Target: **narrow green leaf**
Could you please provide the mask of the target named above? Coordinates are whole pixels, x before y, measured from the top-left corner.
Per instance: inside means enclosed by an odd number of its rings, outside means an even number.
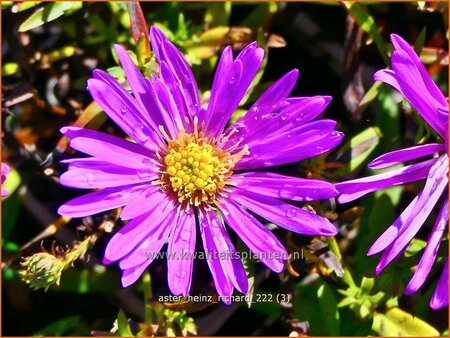
[[[378,144],[382,134],[378,127],[370,127],[351,138],[345,145],[338,150],[338,158],[342,158],[347,164],[337,170],[336,173],[341,176],[346,176],[354,171],[364,164],[368,158],[372,153]]]
[[[122,309],[120,309],[117,318],[118,332],[121,337],[132,337],[133,335],[132,333],[125,314]]]
[[[385,314],[379,313],[374,316],[374,320],[372,328],[374,331],[383,336],[439,336],[439,332],[433,327],[424,321],[396,307],[389,309]]]
[[[50,3],[41,8],[36,11],[21,24],[19,28],[19,32],[24,32],[40,26],[46,23],[54,20],[65,14],[65,12],[72,8],[76,2],[64,1],[62,2],[56,2]]]

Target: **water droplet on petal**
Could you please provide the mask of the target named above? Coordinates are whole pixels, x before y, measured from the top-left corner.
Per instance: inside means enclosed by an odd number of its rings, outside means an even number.
[[[297,215],[297,211],[293,208],[288,208],[286,211],[286,217],[292,218],[296,216]]]
[[[186,276],[186,272],[182,270],[180,270],[176,272],[176,276],[181,279],[185,277]]]
[[[138,141],[145,142],[149,140],[150,138],[150,132],[146,126],[137,124],[139,125],[135,125],[132,130],[133,137]]]
[[[93,174],[91,173],[87,173],[83,176],[85,176],[86,182],[89,186],[94,187],[95,185],[95,178]]]

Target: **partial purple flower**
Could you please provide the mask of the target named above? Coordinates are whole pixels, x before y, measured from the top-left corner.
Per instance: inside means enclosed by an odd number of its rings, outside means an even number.
[[[2,186],[1,193],[1,197],[4,197],[8,195],[9,193],[8,191],[3,188],[3,185],[6,180],[7,177],[6,177],[9,172],[11,171],[10,167],[3,163],[1,163],[1,182]]]
[[[448,221],[448,172],[449,161],[447,149],[448,141],[448,101],[429,75],[414,50],[407,42],[397,35],[392,35],[391,39],[395,49],[391,57],[392,70],[381,70],[374,75],[374,79],[389,84],[402,93],[420,115],[437,133],[444,143],[434,143],[415,146],[400,150],[392,151],[377,158],[368,165],[372,169],[381,169],[405,162],[429,157],[416,163],[369,177],[357,179],[337,184],[337,188],[341,194],[338,201],[342,203],[352,201],[369,193],[393,186],[426,179],[424,188],[396,220],[377,240],[368,251],[368,256],[383,252],[374,272],[378,275],[391,262],[401,254],[420,229],[432,211],[436,210],[438,214],[421,259],[405,291],[407,295],[414,293],[423,285],[434,264],[441,241],[446,232]],[[446,261],[438,284],[430,302],[432,308],[437,309],[448,305],[448,261]]]
[[[153,50],[159,65],[159,74],[144,78],[120,44],[115,46],[133,96],[106,72],[97,69],[88,83],[88,89],[96,102],[130,136],[130,141],[96,131],[74,127],[64,127],[61,132],[71,138],[71,147],[92,157],[66,160],[70,168],[59,178],[62,184],[72,187],[99,190],[74,199],[60,207],[59,214],[71,217],[83,217],[122,206],[121,219],[130,221],[112,237],[106,248],[104,263],[118,262],[123,272],[122,283],[125,287],[135,282],[167,242],[168,244],[168,285],[174,294],[188,295],[191,283],[197,231],[199,230],[208,262],[219,296],[230,296],[235,288],[245,294],[248,288],[246,272],[226,229],[226,223],[266,266],[276,272],[282,271],[287,253],[278,240],[251,212],[291,231],[303,234],[333,236],[337,231],[328,220],[282,201],[309,201],[334,197],[338,193],[332,184],[318,180],[295,178],[262,171],[272,166],[295,162],[329,151],[342,141],[343,134],[334,130],[336,123],[330,120],[313,121],[329,103],[330,97],[288,97],[296,82],[299,71],[293,70],[272,85],[237,123],[225,129],[227,123],[247,91],[263,60],[264,50],[253,43],[245,47],[235,59],[230,47],[225,48],[218,64],[208,104],[202,107],[196,82],[189,66],[181,53],[156,27],[150,29]]]

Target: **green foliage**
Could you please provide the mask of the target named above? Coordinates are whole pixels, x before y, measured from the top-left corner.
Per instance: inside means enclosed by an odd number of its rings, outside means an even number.
[[[77,10],[82,7],[82,2],[75,2],[65,1],[63,2],[56,2],[47,4],[36,11],[30,16],[21,24],[19,28],[19,32],[25,32],[27,31],[43,25],[44,24],[52,21],[66,14],[69,14]],[[29,9],[27,8],[22,8],[21,10]]]

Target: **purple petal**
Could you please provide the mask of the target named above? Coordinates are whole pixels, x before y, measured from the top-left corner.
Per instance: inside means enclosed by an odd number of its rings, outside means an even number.
[[[149,167],[148,169],[136,169],[121,167],[115,165],[95,158],[90,158],[86,159],[78,159],[70,160],[69,170],[60,176],[60,183],[66,186],[91,189],[94,188],[101,188],[114,187],[126,185],[130,185],[138,183],[149,182],[157,178],[158,176],[155,169]]]
[[[225,148],[239,143],[243,145],[253,142],[257,142],[268,137],[275,136],[291,131],[309,122],[318,116],[326,107],[330,101],[329,97],[316,96],[314,97],[298,97],[286,99],[269,106],[255,107],[251,109],[240,119],[226,130],[225,135],[233,133],[227,142],[223,143]]]
[[[158,125],[162,125],[165,129],[171,138],[176,138],[180,130],[177,124],[183,124],[184,118],[181,116],[176,103],[173,98],[168,88],[165,83],[155,76],[152,76],[152,80],[146,80],[151,94],[151,104],[149,104],[152,108],[152,113],[160,117]]]
[[[142,114],[143,109],[133,97],[114,79],[109,74],[97,70],[94,73],[95,78],[88,79],[88,89],[96,102],[120,128],[139,144],[151,150],[158,150],[162,144],[162,140],[158,129],[151,121],[146,114]],[[107,83],[105,79],[110,79]]]
[[[445,136],[447,120],[442,120],[438,114],[438,109],[443,107],[442,103],[438,102],[428,91],[419,71],[416,66],[407,53],[401,50],[393,52],[391,59],[392,66],[401,89],[404,96],[418,112],[426,122],[443,137]],[[447,103],[444,107],[448,107]]]
[[[192,210],[188,213],[182,210],[168,246],[168,258],[167,262],[168,266],[168,284],[170,289],[174,295],[183,295],[185,298],[188,294],[190,289],[192,278],[193,265],[196,239],[196,222],[194,213]],[[175,258],[170,258],[170,254],[176,254]]]
[[[98,159],[123,167],[147,170],[155,166],[150,160],[156,157],[154,153],[136,144],[117,137],[93,130],[76,127],[65,127],[61,129],[62,133],[71,139],[70,146],[74,149],[96,157]]]
[[[163,222],[166,219],[173,213],[175,208],[174,203],[168,199],[162,200],[164,201],[154,203],[148,212],[135,218],[129,222],[116,233],[109,242],[105,250],[105,258],[110,262],[120,259],[131,252],[133,252],[146,236],[155,232]]]
[[[142,107],[146,107],[145,103],[147,100],[149,93],[144,77],[138,68],[131,59],[126,50],[120,45],[116,44],[114,47],[119,58],[122,67],[126,75],[127,81],[133,92],[135,98],[139,103]],[[147,113],[151,113],[148,110]],[[147,115],[144,117],[148,117]]]
[[[259,140],[249,144],[250,155],[246,156],[235,165],[235,170],[246,170],[273,166],[296,162],[322,154],[332,149],[343,140],[343,134],[333,130],[336,122],[329,120],[321,120],[306,124],[290,131],[281,132]]]
[[[222,214],[226,222],[236,233],[240,238],[250,249],[253,253],[257,254],[260,261],[273,271],[278,273],[282,271],[284,266],[284,261],[287,257],[287,252],[274,235],[250,214],[247,212],[240,206],[230,199],[225,199],[220,201],[222,209]]]
[[[426,247],[419,263],[413,276],[409,282],[405,290],[405,294],[408,295],[412,294],[418,290],[422,286],[430,272],[433,265],[436,259],[437,253],[442,239],[446,231],[448,220],[448,199],[446,199],[443,207],[437,218],[426,245]]]
[[[165,36],[157,27],[151,27],[150,31],[152,47],[159,64],[166,62],[168,66],[167,69],[169,72],[164,71],[160,74],[164,82],[174,84],[170,86],[171,92],[175,98],[183,98],[181,101],[177,100],[178,107],[183,116],[188,116],[192,117],[198,114],[200,103],[199,91],[191,69],[182,54]],[[177,81],[173,81],[174,77]]]
[[[309,235],[315,235],[332,236],[337,233],[337,228],[326,219],[302,209],[270,197],[254,193],[253,190],[245,190],[237,187],[230,196],[234,200],[257,214],[281,227],[294,232]]]
[[[396,164],[412,160],[429,155],[431,155],[445,150],[444,144],[435,144],[430,144],[415,146],[409,148],[393,151],[385,154],[378,157],[369,164],[369,168],[374,169],[380,169],[395,165]]]
[[[374,242],[368,251],[367,255],[373,255],[378,253],[382,251],[390,245],[397,237],[399,233],[405,229],[406,225],[408,225],[411,218],[412,211],[414,210],[414,207],[418,199],[417,195],[413,200],[408,206],[400,215],[391,226],[389,226],[387,230]]]
[[[440,104],[444,106],[448,106],[448,102],[442,92],[434,82],[431,77],[428,73],[416,52],[414,50],[406,41],[396,34],[391,34],[391,40],[393,45],[396,50],[401,50],[407,53],[413,62],[415,66],[419,71],[422,79],[428,92],[430,93],[432,97],[436,99]]]
[[[113,209],[124,206],[134,199],[138,192],[146,187],[148,184],[143,184],[139,185],[133,185],[110,188],[107,188],[75,198],[64,204],[58,209],[58,214],[69,217],[83,217],[93,215],[104,211]]]
[[[134,199],[134,203],[128,203],[122,210],[120,217],[123,220],[129,220],[148,212],[165,200],[170,199],[167,194],[162,191],[160,186],[154,185],[149,184],[146,188],[140,191],[135,195]]]
[[[432,166],[436,163],[437,159],[431,159],[426,161],[401,168],[363,178],[352,180],[345,182],[339,183],[335,185],[337,189],[341,194],[338,200],[339,203],[346,203],[372,192],[387,188],[393,186],[420,180],[427,176]]]
[[[223,56],[224,60],[219,60],[219,66],[216,72],[211,91],[211,95],[205,115],[206,129],[211,136],[218,136],[223,130],[226,124],[244,96],[248,89],[261,64],[264,57],[264,50],[256,45],[256,42],[246,46],[232,63],[229,63],[230,49],[224,51]]]
[[[437,309],[444,308],[442,307],[448,306],[449,295],[448,294],[448,258],[446,259],[442,273],[435,290],[430,301],[430,307],[436,310]]]
[[[166,216],[165,218],[159,218],[155,220],[152,217],[148,218],[147,227],[150,227],[150,233],[146,229],[146,234],[140,242],[125,256],[120,259],[119,266],[122,269],[128,269],[146,262],[149,264],[155,259],[161,256],[160,251],[177,225],[179,215],[176,209],[171,209],[164,212]],[[135,243],[134,239],[132,243]]]
[[[270,197],[289,200],[302,201],[309,201],[332,198],[336,196],[338,193],[333,184],[324,181],[312,179],[305,179],[264,172],[251,172],[248,173],[233,175],[232,180],[237,183],[237,186],[245,190],[249,190],[257,194],[264,195]]]
[[[248,114],[248,118],[251,119],[255,116],[262,110],[269,109],[275,105],[287,99],[290,93],[293,89],[297,81],[299,73],[298,69],[294,69],[283,76],[278,80],[271,85],[257,100],[252,106],[249,110]]]
[[[206,216],[200,222],[200,227],[203,246],[206,253],[207,262],[212,275],[217,292],[221,296],[230,296],[234,291],[233,285],[228,277],[229,271],[226,270],[225,266],[225,262],[230,262],[227,256],[222,260],[219,255],[224,251],[228,256],[227,250],[223,251],[222,247],[217,246],[214,240],[216,238],[211,234],[211,229],[213,226],[212,222],[219,222],[213,211],[206,212],[212,215]],[[234,274],[233,268],[231,264],[231,274]],[[215,220],[210,218],[215,217]],[[222,239],[221,243],[224,243]]]
[[[402,231],[396,239],[383,253],[377,265],[375,270],[378,275],[382,270],[404,250],[407,245],[417,233],[429,215],[444,191],[447,187],[448,183],[447,171],[448,173],[448,156],[442,155],[430,170],[425,186],[418,196],[418,199],[414,206],[409,219],[405,225]]]
[[[389,69],[384,69],[376,72],[373,77],[375,81],[380,81],[384,83],[388,84],[393,87],[398,91],[403,94],[402,90],[397,80],[395,72]]]
[[[218,262],[222,267],[224,274],[239,291],[246,294],[248,290],[248,281],[245,269],[240,258],[236,255],[236,251],[223,224],[219,219],[214,211],[210,210],[203,212],[204,217],[201,221],[201,229],[205,233],[201,235],[207,239],[208,246],[204,245],[205,249],[211,252],[217,252],[218,255],[224,255],[223,259],[219,257]],[[217,259],[212,261],[217,265]],[[233,289],[231,289],[232,294]]]
[[[121,280],[122,286],[125,288],[135,283],[140,276],[144,273],[150,263],[145,262],[141,264],[129,269],[125,269],[123,272]]]

